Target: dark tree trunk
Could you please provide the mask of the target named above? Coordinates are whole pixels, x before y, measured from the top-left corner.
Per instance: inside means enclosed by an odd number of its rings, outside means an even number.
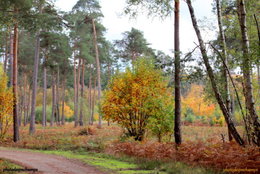
[[[13,48],[14,44],[14,38],[12,34],[12,32],[10,32],[10,52],[9,57],[10,71],[10,79],[9,77],[10,81],[10,86],[13,85],[13,66],[14,52],[14,46]]]
[[[46,115],[46,104],[47,88],[47,70],[45,64],[43,67],[43,105],[42,110],[43,108],[42,113],[42,126],[43,126],[45,127],[47,122]]]
[[[260,124],[258,118],[258,116],[256,112],[254,104],[252,84],[251,69],[252,69],[250,59],[250,55],[249,42],[247,30],[246,17],[246,13],[245,4],[244,0],[237,0],[239,19],[241,31],[242,39],[243,59],[243,65],[242,69],[243,69],[244,90],[246,109],[248,110],[249,116],[249,121],[252,125],[251,124],[252,133],[251,137],[253,142],[258,146],[260,146]]]
[[[214,74],[209,62],[209,59],[206,52],[206,48],[203,40],[198,26],[196,16],[195,18],[194,10],[191,3],[191,0],[187,0],[188,7],[190,12],[191,18],[199,43],[202,56],[204,63],[206,67],[209,78],[210,78],[211,84],[212,87],[217,101],[220,107],[225,118],[227,124],[232,135],[238,144],[244,146],[244,141],[241,137],[236,129],[232,120],[229,112],[224,102],[217,86],[216,80],[214,76]]]
[[[81,79],[81,93],[80,97],[81,95],[80,106],[80,112],[79,125],[82,126],[83,126],[83,113],[84,115],[83,111],[84,95],[84,80],[85,68],[85,64],[83,59],[82,62],[82,67],[81,74],[82,72]]]
[[[225,91],[224,97],[226,102],[226,106],[231,116],[232,116],[231,103],[230,92],[229,88],[229,84],[227,68],[224,66],[226,65],[228,68],[228,59],[227,55],[226,46],[225,34],[223,29],[222,18],[222,12],[220,2],[220,0],[216,0],[217,10],[218,22],[220,38],[221,42],[220,44],[222,51],[222,56],[224,60],[225,64],[225,65],[223,65],[223,69],[224,83],[224,90],[222,91]],[[229,141],[233,140],[232,139],[232,136],[229,130],[228,129]]]
[[[101,96],[101,76],[100,67],[99,54],[97,42],[97,35],[96,31],[95,22],[93,18],[92,20],[93,32],[94,40],[93,38],[94,42],[96,56],[96,60],[97,74],[98,90],[98,102],[100,102]],[[99,114],[99,118],[98,127],[101,128],[102,126],[102,116],[103,115]]]
[[[12,79],[13,93],[14,97],[13,114],[13,141],[15,142],[19,141],[19,126],[18,111],[17,98],[18,100],[17,81],[18,71],[17,67],[17,63],[18,45],[18,26],[17,22],[14,26],[14,30],[13,45],[13,68]]]
[[[174,130],[175,142],[177,145],[181,144],[182,140],[181,133],[181,94],[180,71],[180,48],[179,29],[179,16],[180,6],[180,2],[179,0],[175,0],[175,8],[174,15],[175,13],[175,18],[174,22],[175,22],[174,30],[174,34],[175,40],[174,38],[175,49],[174,47],[175,59],[174,63],[175,65],[175,115]]]

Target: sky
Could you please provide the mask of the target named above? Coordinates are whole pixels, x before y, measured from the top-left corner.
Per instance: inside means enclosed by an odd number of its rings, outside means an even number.
[[[135,19],[130,19],[129,16],[122,15],[123,10],[125,6],[125,0],[99,0],[102,10],[104,17],[102,21],[104,26],[107,28],[107,32],[105,34],[106,38],[110,41],[116,40],[122,38],[122,33],[126,31],[130,31],[132,27],[141,30],[144,34],[144,36],[151,45],[150,46],[154,49],[160,50],[172,56],[172,51],[174,48],[174,23],[173,16],[162,20],[158,18],[149,18],[145,15],[140,15]],[[192,50],[196,46],[197,40],[191,21],[187,5],[184,1],[181,1],[180,22],[180,41],[181,51],[185,53]],[[202,21],[206,18],[208,19],[207,26],[210,26],[212,28],[207,28],[202,26],[206,26],[204,22],[199,23],[203,28],[202,35],[206,41],[215,38],[215,27],[216,16],[212,12],[212,6],[213,0],[194,0],[193,3],[197,19]],[[77,0],[57,0],[55,4],[58,9],[65,11],[70,11],[75,4],[76,4]]]

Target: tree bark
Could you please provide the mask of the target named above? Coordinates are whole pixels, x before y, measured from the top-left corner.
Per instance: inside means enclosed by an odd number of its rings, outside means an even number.
[[[228,68],[228,60],[226,48],[227,48],[226,45],[225,34],[223,29],[222,18],[222,12],[220,2],[220,0],[216,0],[217,12],[218,21],[219,31],[220,39],[221,43],[220,44],[222,51],[222,56],[224,60],[225,64],[225,65],[223,65],[223,69],[224,83],[224,89],[225,95],[224,93],[224,98],[226,102],[226,106],[230,114],[231,117],[232,115],[231,105],[230,90],[228,76],[227,68],[224,66],[226,65]],[[232,141],[232,136],[230,132],[230,130],[228,130],[229,141]]]
[[[50,126],[53,126],[55,117],[56,117],[56,96],[55,83],[56,85],[55,80],[55,74],[53,70],[52,75],[52,112]]]
[[[61,124],[64,125],[65,125],[65,115],[64,111],[65,103],[65,90],[66,80],[65,78],[62,82],[62,115]]]
[[[40,33],[41,32],[37,31],[36,38],[35,48],[34,63],[33,80],[32,92],[31,109],[30,123],[29,132],[30,134],[34,134],[35,132],[35,114],[36,100],[37,90],[38,70],[39,58],[40,40]]]
[[[89,85],[89,94],[88,92],[89,96],[89,124],[92,125],[93,125],[92,110],[92,72],[90,67]]]
[[[194,10],[191,3],[191,0],[187,0],[188,7],[189,9],[192,22],[194,28],[198,39],[202,56],[203,60],[207,70],[207,72],[211,82],[211,85],[213,89],[216,99],[220,107],[225,118],[227,124],[232,135],[236,141],[239,145],[244,146],[244,141],[241,137],[236,129],[232,120],[229,112],[227,108],[226,107],[221,95],[217,86],[216,79],[215,79],[213,71],[210,65],[208,56],[206,52],[206,48],[203,40],[198,26],[196,16],[195,18]]]
[[[59,111],[60,106],[59,108],[60,104],[59,106],[60,100],[59,87],[60,81],[60,77],[59,66],[57,72],[56,88],[56,124],[59,125],[60,125],[60,109]]]
[[[10,79],[9,77],[10,81],[10,86],[13,85],[13,66],[14,52],[14,46],[13,48],[14,44],[14,38],[12,34],[12,32],[10,32],[10,52],[9,56],[10,60],[9,58],[10,63],[9,61],[10,67]]]
[[[80,68],[81,64],[81,59],[79,59],[78,67],[77,72],[77,76],[76,80],[77,78],[76,85],[76,109],[77,113],[76,111],[77,114],[75,116],[75,127],[77,127],[79,123],[79,111],[78,113],[79,109],[79,105],[78,107],[79,103],[79,97],[80,81],[80,77],[81,73],[80,75],[81,69],[80,71],[81,67]]]
[[[91,112],[92,116],[91,114],[92,124],[94,121],[95,108],[96,100],[96,85],[97,87],[96,83],[97,81],[95,76],[94,81],[94,87],[93,91],[92,102],[91,106],[92,106],[91,110],[92,110]]]
[[[46,104],[47,88],[47,76],[46,78],[47,74],[47,69],[45,65],[43,65],[43,105],[42,110],[43,108],[42,113],[42,126],[45,127],[46,127],[47,120],[46,117]]]
[[[93,31],[94,39],[94,43],[96,56],[96,60],[97,74],[98,90],[98,102],[100,102],[101,96],[101,78],[100,65],[99,54],[97,42],[97,35],[96,31],[95,22],[93,18],[92,21]],[[99,114],[99,118],[98,127],[101,128],[102,126],[102,116],[103,115]]]
[[[82,126],[83,126],[83,113],[84,115],[83,111],[84,95],[84,80],[85,68],[85,64],[83,59],[82,62],[82,66],[81,70],[82,68],[81,73],[82,73],[81,78],[81,93],[80,97],[81,95],[80,106],[80,112],[79,125]]]
[[[175,59],[174,63],[175,67],[175,116],[174,129],[175,143],[178,145],[180,145],[182,141],[181,132],[181,94],[180,71],[181,66],[180,63],[180,48],[179,27],[179,23],[180,15],[179,17],[180,6],[180,2],[179,0],[175,0],[175,7],[174,12],[175,16],[174,23],[175,21],[174,30],[174,38],[175,36],[174,43],[174,49]]]
[[[244,88],[245,94],[244,92],[245,98],[246,108],[248,111],[250,117],[250,121],[249,121],[252,127],[252,141],[258,146],[260,146],[260,124],[258,118],[258,116],[255,109],[253,96],[252,81],[251,72],[252,66],[251,68],[250,53],[249,42],[247,30],[246,15],[245,3],[244,0],[237,0],[238,10],[238,14],[240,24],[242,39],[243,59],[243,65],[242,70],[243,68],[243,74]]]
[[[17,86],[17,78],[18,74],[17,63],[18,45],[18,23],[15,23],[14,25],[14,29],[13,46],[13,68],[12,79],[13,93],[14,97],[13,114],[13,141],[15,142],[19,141],[19,127],[18,110],[18,104],[17,99],[18,101]]]
[[[74,122],[75,120],[74,126],[77,127],[78,123],[78,112],[77,97],[77,77],[76,62],[76,55],[74,55],[74,72],[73,70],[74,74]]]

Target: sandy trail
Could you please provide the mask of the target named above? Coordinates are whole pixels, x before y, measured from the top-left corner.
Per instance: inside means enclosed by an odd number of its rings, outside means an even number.
[[[104,174],[106,173],[100,171],[94,167],[83,163],[77,160],[72,160],[61,156],[45,154],[34,152],[30,152],[14,150],[4,149],[6,148],[0,148],[0,158],[8,159],[9,160],[24,167],[36,169],[39,169],[37,173],[52,174]],[[0,173],[2,172],[1,170]]]

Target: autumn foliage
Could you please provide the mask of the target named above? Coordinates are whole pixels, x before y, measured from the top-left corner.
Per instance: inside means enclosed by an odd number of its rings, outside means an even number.
[[[0,139],[3,139],[5,136],[9,127],[11,126],[12,120],[13,102],[13,94],[11,89],[7,87],[7,76],[3,73],[0,72]]]
[[[160,138],[162,134],[171,131],[172,121],[169,120],[172,115],[173,105],[171,91],[167,86],[167,82],[160,71],[155,69],[153,63],[146,59],[140,59],[136,62],[135,62],[132,69],[128,68],[125,72],[118,72],[113,78],[108,89],[105,93],[101,109],[105,119],[110,120],[117,123],[127,130],[127,135],[135,137],[135,140],[142,140],[147,127],[153,127],[152,131]],[[151,124],[154,126],[147,126]]]

